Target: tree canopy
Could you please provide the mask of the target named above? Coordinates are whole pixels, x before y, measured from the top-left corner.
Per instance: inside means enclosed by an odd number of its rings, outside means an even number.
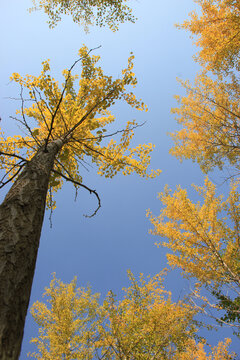
[[[130,0],[58,0],[33,0],[34,7],[29,10],[42,10],[48,15],[49,19],[48,23],[50,28],[54,28],[61,19],[62,15],[70,15],[74,22],[84,26],[86,32],[89,26],[95,24],[100,27],[107,26],[114,31],[118,30],[119,24],[128,21],[135,22],[135,18],[132,14],[132,10],[127,4]]]
[[[142,274],[138,280],[129,271],[130,286],[125,289],[125,297],[121,300],[117,300],[115,295],[111,291],[101,305],[99,301],[99,295],[91,293],[90,289],[76,288],[76,278],[69,284],[65,284],[54,277],[44,294],[46,302],[37,302],[32,305],[31,312],[39,327],[39,336],[30,341],[37,346],[38,352],[31,353],[30,356],[36,359],[89,359],[130,359],[149,360],[153,359],[210,360],[222,360],[233,359],[233,355],[228,352],[229,339],[224,343],[220,343],[207,354],[204,348],[204,342],[198,342],[194,339],[197,329],[193,320],[195,312],[190,305],[183,301],[173,302],[171,298],[171,293],[165,290],[163,284],[164,276],[163,272],[148,280],[144,280]]]
[[[49,182],[48,206],[53,206],[52,195],[61,188],[64,180],[71,181],[75,187],[84,186],[79,171],[79,167],[86,166],[89,160],[96,165],[99,175],[112,178],[119,172],[128,175],[134,172],[143,177],[150,178],[160,174],[159,170],[147,173],[147,169],[150,163],[150,154],[153,149],[154,145],[150,144],[145,144],[130,148],[130,142],[134,134],[134,130],[139,126],[135,120],[128,121],[125,127],[121,124],[117,130],[109,133],[106,128],[117,119],[110,113],[109,108],[117,100],[123,100],[133,108],[146,111],[147,107],[142,100],[137,100],[134,94],[126,88],[137,86],[137,81],[133,69],[133,55],[129,57],[127,69],[122,70],[122,78],[113,80],[111,76],[104,75],[103,70],[97,66],[100,56],[92,55],[84,45],[79,51],[79,58],[69,70],[63,70],[64,81],[62,86],[51,76],[49,61],[43,62],[43,70],[39,76],[27,75],[25,78],[14,72],[11,79],[19,84],[21,90],[20,95],[21,107],[14,118],[26,132],[26,136],[16,135],[12,137],[1,135],[0,167],[5,169],[8,177],[8,181],[2,181],[2,186],[10,180],[14,180],[22,168],[34,155],[41,147],[46,148],[48,143],[58,140],[62,142],[61,149],[55,158]],[[71,74],[73,69],[80,60],[83,69],[77,85],[75,84],[79,76]],[[119,141],[113,140],[113,136],[121,135]],[[24,90],[28,93],[28,98],[24,98]]]
[[[190,18],[183,22],[179,27],[191,31],[192,36],[197,39],[193,42],[200,48],[200,50],[196,57],[197,61],[205,68],[216,73],[224,72],[225,74],[233,69],[240,70],[239,52],[240,50],[240,6],[238,0],[193,0],[200,6],[200,13],[195,11],[190,14]]]
[[[170,153],[181,159],[185,158],[195,160],[200,164],[202,170],[206,172],[217,166],[221,169],[226,165],[230,165],[235,173],[239,173],[239,135],[240,137],[239,124],[240,117],[239,108],[239,84],[236,77],[233,77],[231,82],[229,80],[223,80],[220,76],[216,79],[203,73],[196,77],[194,87],[188,82],[181,82],[187,92],[186,96],[176,96],[180,106],[171,110],[176,114],[176,118],[181,127],[181,129],[171,134],[175,144]]]
[[[181,268],[185,276],[194,280],[196,288],[195,295],[200,298],[199,291],[201,286],[206,286],[208,290],[220,300],[219,306],[214,305],[215,308],[219,310],[227,309],[230,316],[221,318],[236,324],[236,332],[239,332],[239,311],[234,304],[230,305],[230,299],[228,294],[231,294],[231,299],[238,303],[240,295],[240,268],[239,245],[239,224],[240,212],[238,185],[237,183],[233,184],[228,197],[225,201],[222,196],[216,196],[216,188],[206,177],[205,182],[205,186],[194,186],[195,190],[200,194],[201,201],[194,203],[188,198],[187,191],[183,189],[179,186],[174,193],[167,186],[164,192],[158,195],[164,207],[161,210],[160,215],[156,217],[149,213],[150,220],[154,227],[151,232],[155,235],[159,235],[167,240],[160,240],[155,244],[169,248],[173,252],[167,254],[168,261],[171,267],[177,267]],[[227,307],[227,299],[229,303]]]
[[[195,60],[201,64],[202,69],[193,86],[188,82],[181,82],[187,92],[186,96],[176,96],[180,107],[173,109],[173,113],[177,114],[177,120],[183,128],[172,134],[176,146],[171,150],[172,154],[180,158],[190,158],[198,161],[203,171],[207,172],[217,166],[221,169],[224,164],[234,165],[238,173],[239,161],[238,157],[239,147],[239,84],[238,73],[239,69],[240,23],[240,13],[239,2],[234,0],[195,0],[200,7],[200,14],[192,12],[189,19],[179,26],[190,31],[195,40],[195,44],[201,48]]]

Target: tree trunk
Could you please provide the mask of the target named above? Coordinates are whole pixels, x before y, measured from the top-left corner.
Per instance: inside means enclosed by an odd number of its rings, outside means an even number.
[[[26,315],[29,302],[41,232],[45,209],[46,198],[50,173],[53,167],[54,159],[56,155],[62,146],[62,140],[57,140],[49,143],[45,152],[43,147],[35,155],[25,166],[21,173],[9,191],[0,207],[0,360],[17,360],[20,354],[22,340]]]

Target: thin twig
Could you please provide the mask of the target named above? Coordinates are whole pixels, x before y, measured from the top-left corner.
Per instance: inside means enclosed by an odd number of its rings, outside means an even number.
[[[93,140],[102,139],[114,136],[120,133],[126,132],[126,133],[131,131],[139,127],[143,127],[141,126],[145,125],[146,121],[140,124],[137,124],[128,129],[126,129],[118,130],[112,133],[104,135],[100,135],[95,137],[89,138],[84,138],[80,139],[83,141],[88,140]]]

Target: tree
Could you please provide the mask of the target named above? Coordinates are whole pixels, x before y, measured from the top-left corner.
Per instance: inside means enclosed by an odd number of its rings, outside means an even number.
[[[158,195],[164,207],[157,218],[150,213],[149,214],[150,220],[154,227],[151,232],[155,235],[159,235],[169,240],[165,241],[159,241],[157,244],[171,249],[173,253],[167,255],[168,261],[171,267],[180,267],[184,272],[185,276],[192,278],[196,282],[197,280],[195,295],[199,298],[199,290],[204,285],[213,295],[224,294],[225,298],[229,297],[229,304],[222,302],[213,306],[219,310],[227,310],[230,316],[225,315],[225,320],[229,319],[229,322],[235,324],[238,332],[240,327],[239,318],[239,309],[236,305],[240,298],[240,263],[239,240],[239,223],[240,219],[239,194],[237,184],[233,184],[230,192],[228,198],[224,201],[222,196],[217,196],[215,186],[207,179],[205,179],[205,186],[201,187],[193,186],[200,195],[203,203],[198,202],[194,203],[188,198],[186,189],[185,191],[179,186],[173,194],[166,186],[166,190]],[[205,301],[210,305],[209,301],[205,296]],[[232,306],[235,301],[235,308]]]
[[[240,50],[240,6],[238,0],[194,0],[200,7],[201,14],[194,12],[190,13],[190,18],[180,25],[178,27],[189,30],[197,39],[193,42],[202,49],[195,58],[203,67],[215,73],[222,73],[226,74],[233,69],[240,70],[239,52]]]
[[[138,125],[135,121],[129,121],[124,129],[116,130],[111,133],[106,132],[106,127],[115,121],[108,109],[117,100],[121,99],[137,110],[146,110],[143,102],[137,100],[133,93],[127,91],[127,86],[135,86],[137,81],[133,72],[133,54],[129,59],[127,68],[122,71],[122,78],[113,80],[111,76],[104,75],[102,69],[96,65],[99,57],[90,55],[86,47],[82,47],[79,52],[80,57],[69,70],[63,70],[64,81],[62,88],[50,74],[50,66],[48,61],[44,62],[40,76],[30,76],[22,77],[18,74],[13,74],[12,79],[20,85],[21,90],[20,97],[21,107],[15,119],[22,127],[27,136],[5,137],[1,135],[1,150],[0,154],[1,168],[6,170],[6,175],[2,178],[1,187],[11,181],[15,181],[0,207],[1,246],[0,250],[1,262],[0,283],[1,289],[0,306],[1,310],[0,329],[0,358],[5,359],[17,359],[20,351],[24,323],[28,305],[46,202],[52,210],[55,206],[52,194],[61,188],[64,180],[72,182],[76,189],[82,187],[95,195],[99,204],[94,215],[100,206],[100,199],[96,191],[83,184],[79,167],[90,159],[98,169],[98,174],[110,178],[121,172],[126,176],[134,172],[143,177],[150,178],[159,174],[158,170],[147,174],[153,144],[145,144],[130,148],[130,142]],[[78,76],[72,74],[72,69],[81,61],[82,71],[77,90],[74,84]],[[120,133],[121,137],[119,141],[114,141],[111,137]],[[28,92],[29,107],[24,97],[24,90]]]
[[[101,334],[99,343],[101,352],[98,356],[100,359],[103,353],[106,359],[167,359],[177,359],[187,346],[189,340],[193,338],[197,330],[194,324],[193,317],[195,313],[191,306],[183,301],[172,302],[171,293],[165,290],[163,284],[165,273],[163,272],[145,281],[141,274],[138,282],[131,272],[127,273],[131,282],[131,286],[125,289],[126,294],[123,300],[117,301],[111,292],[104,305],[107,311],[108,323],[99,330]]]
[[[200,14],[192,12],[189,19],[178,27],[189,30],[196,39],[194,43],[201,48],[195,59],[202,65],[202,72],[196,78],[194,87],[187,82],[181,82],[187,92],[187,96],[177,97],[180,106],[172,111],[177,114],[177,121],[184,127],[172,135],[176,146],[171,150],[172,154],[180,158],[191,158],[198,161],[203,171],[207,172],[216,166],[222,168],[225,162],[235,166],[238,172],[239,164],[238,154],[239,150],[239,85],[238,72],[240,68],[239,56],[240,46],[240,10],[239,1],[233,0],[194,0],[200,7]],[[215,77],[210,77],[212,72]]]
[[[176,96],[180,106],[171,110],[177,115],[177,121],[181,125],[181,129],[171,134],[176,145],[169,151],[175,156],[181,159],[185,158],[195,160],[199,163],[203,171],[207,172],[217,166],[222,169],[224,165],[230,165],[235,174],[239,174],[240,158],[239,160],[240,119],[239,107],[240,93],[240,86],[235,76],[231,78],[233,82],[225,81],[220,77],[213,79],[202,72],[196,79],[194,87],[187,82],[181,82],[187,92],[187,96]]]
[[[48,15],[49,19],[48,23],[50,28],[54,28],[61,19],[61,15],[71,15],[74,22],[84,26],[86,32],[89,26],[95,24],[101,27],[106,25],[113,31],[117,31],[119,23],[128,21],[135,22],[135,18],[132,14],[132,10],[126,4],[129,0],[58,0],[33,0],[34,7],[30,9],[30,11],[43,9],[46,14]]]
[[[155,217],[149,213],[151,221],[154,226],[153,233],[169,238],[167,242],[161,241],[161,245],[166,246],[173,250],[173,254],[168,254],[168,259],[171,265],[180,267],[186,276],[196,278],[199,283],[194,292],[197,297],[209,305],[219,310],[224,310],[224,315],[219,317],[218,321],[236,325],[239,336],[239,301],[240,297],[239,238],[239,107],[239,80],[238,76],[239,66],[240,24],[239,2],[231,0],[195,0],[200,7],[201,14],[194,12],[190,14],[190,18],[178,27],[190,30],[192,35],[197,37],[195,44],[201,48],[195,59],[201,64],[202,70],[197,77],[193,86],[188,82],[181,82],[187,92],[186,96],[176,96],[180,106],[172,110],[177,116],[181,129],[171,134],[176,145],[169,151],[181,160],[185,158],[198,162],[202,170],[206,173],[217,167],[221,170],[226,166],[230,166],[230,177],[235,177],[236,182],[231,185],[229,195],[225,201],[220,197],[216,196],[216,189],[210,181],[206,178],[204,187],[195,187],[201,196],[202,203],[194,203],[187,197],[187,192],[180,187],[173,193],[167,188],[159,196],[164,206],[159,217]],[[215,298],[213,304],[209,298],[200,296],[200,286],[205,286]]]
[[[195,343],[194,337],[197,330],[194,324],[193,319],[195,312],[188,304],[182,301],[173,304],[170,293],[163,288],[163,273],[157,275],[146,282],[141,275],[138,282],[129,271],[130,285],[125,291],[125,297],[121,300],[117,301],[115,296],[111,291],[101,306],[98,302],[99,295],[92,295],[89,289],[76,289],[76,279],[69,284],[65,284],[54,277],[44,295],[48,297],[46,303],[37,301],[32,307],[31,312],[39,327],[39,336],[30,341],[37,345],[38,351],[29,355],[36,359],[87,359],[130,359],[148,360],[153,359],[208,360],[222,360],[233,359],[233,354],[229,354],[227,350],[230,340],[218,344],[208,356],[204,350],[204,342]]]

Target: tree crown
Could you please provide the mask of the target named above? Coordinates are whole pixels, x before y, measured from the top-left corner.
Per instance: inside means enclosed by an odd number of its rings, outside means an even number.
[[[188,81],[181,83],[187,91],[186,96],[175,96],[180,106],[171,110],[176,114],[176,119],[183,128],[171,134],[172,138],[174,139],[175,145],[171,150],[171,154],[181,159],[185,158],[195,160],[199,163],[203,171],[207,172],[217,166],[221,169],[227,163],[236,170],[239,171],[239,138],[240,134],[239,123],[239,84],[235,76],[232,77],[232,81],[224,81],[221,75],[213,79],[204,73],[196,77],[195,84],[191,85]]]
[[[64,81],[61,87],[56,80],[50,75],[50,68],[49,61],[43,62],[43,69],[39,77],[28,75],[23,77],[18,74],[13,74],[12,79],[20,85],[21,91],[20,97],[21,103],[21,109],[17,111],[17,117],[13,118],[19,123],[25,132],[26,136],[18,135],[6,138],[1,134],[1,143],[0,164],[1,168],[6,170],[9,180],[13,180],[18,173],[21,166],[31,159],[38,150],[42,148],[46,149],[48,142],[61,141],[61,148],[56,157],[49,184],[51,193],[59,190],[63,183],[63,179],[71,181],[76,188],[83,186],[80,171],[80,166],[88,166],[88,158],[97,167],[99,175],[111,178],[119,172],[128,175],[134,172],[143,177],[150,178],[160,174],[159,170],[147,173],[147,168],[150,162],[150,153],[155,145],[145,144],[130,148],[130,142],[134,134],[134,129],[139,126],[135,120],[127,122],[126,127],[108,133],[106,127],[113,123],[116,119],[109,111],[109,107],[114,104],[116,100],[123,100],[132,107],[138,110],[148,110],[142,100],[137,100],[134,94],[126,89],[130,86],[135,87],[137,81],[133,69],[133,54],[129,58],[127,68],[122,71],[122,78],[113,80],[111,76],[104,75],[103,70],[96,65],[100,56],[90,56],[89,52],[85,46],[79,50],[80,59],[76,61],[70,69],[63,71]],[[78,86],[74,85],[79,75],[72,75],[72,69],[80,60],[82,65],[82,71]],[[113,135],[122,134],[119,141],[113,140]],[[28,92],[28,99],[24,99],[24,89]],[[25,105],[27,101],[31,103],[29,107]]]

